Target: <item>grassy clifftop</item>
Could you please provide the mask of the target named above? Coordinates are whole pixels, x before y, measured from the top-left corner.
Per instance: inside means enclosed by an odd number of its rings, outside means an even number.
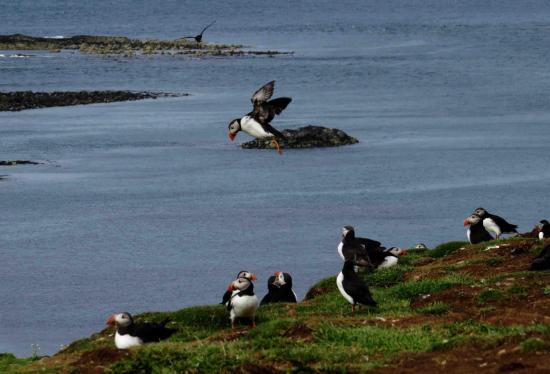
[[[293,371],[334,372],[421,373],[440,371],[466,373],[475,371],[492,373],[521,371],[527,373],[547,372],[550,361],[550,272],[528,272],[528,265],[543,245],[534,239],[509,239],[471,246],[463,242],[446,243],[431,251],[413,251],[396,267],[365,275],[379,304],[377,309],[362,308],[353,315],[349,304],[337,292],[334,277],[322,280],[308,292],[307,300],[298,304],[273,305],[259,309],[258,326],[252,329],[242,326],[234,331],[230,330],[226,310],[220,305],[188,308],[173,312],[148,313],[138,316],[138,320],[158,321],[170,316],[170,325],[179,331],[167,341],[124,351],[115,349],[111,330],[106,330],[75,342],[54,356],[33,360],[0,355],[0,372],[166,373],[208,372],[272,373]]]

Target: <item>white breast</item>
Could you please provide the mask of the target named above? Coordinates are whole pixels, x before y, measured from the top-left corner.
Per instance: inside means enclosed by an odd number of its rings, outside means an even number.
[[[539,239],[539,240],[543,240],[544,238],[544,232],[540,231],[538,235]]]
[[[246,116],[241,119],[241,130],[256,138],[261,138],[272,137],[273,134],[266,132],[260,124],[250,116]]]
[[[340,244],[338,246],[338,252],[341,258],[345,261],[345,258],[343,254],[343,244],[341,241]]]
[[[258,307],[258,300],[256,295],[244,295],[242,296],[236,296],[232,298],[231,303],[232,309],[231,307],[230,317],[232,320],[236,317],[241,318],[241,317],[248,318],[254,318],[256,311]]]
[[[115,338],[115,346],[119,349],[127,349],[131,347],[138,346],[143,344],[143,342],[140,338],[132,336],[128,334],[121,335],[117,332],[116,331]]]
[[[398,258],[394,256],[387,256],[383,259],[385,260],[376,268],[388,268],[393,266],[397,264],[398,262]]]
[[[468,241],[471,243],[471,238],[470,240],[471,231],[469,227],[466,234],[467,234]]]
[[[336,280],[337,286],[339,290],[342,295],[349,303],[354,304],[355,304],[353,298],[348,294],[347,294],[345,290],[344,291],[343,282],[344,276],[342,272],[340,272]]]
[[[500,227],[495,223],[493,219],[489,218],[485,218],[483,221],[483,225],[487,231],[495,233],[495,235],[500,236],[501,232]]]

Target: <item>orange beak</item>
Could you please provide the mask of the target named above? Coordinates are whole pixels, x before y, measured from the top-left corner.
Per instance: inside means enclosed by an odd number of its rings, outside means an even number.
[[[236,135],[237,134],[229,133],[228,134],[228,135],[231,141],[233,141],[235,139]]]
[[[253,281],[257,280],[257,278],[255,274],[253,272],[251,275],[251,280]]]
[[[406,256],[407,255],[407,251],[402,251],[400,254],[400,256]]]
[[[227,291],[232,292],[234,289],[233,282],[231,282],[228,286]]]
[[[466,218],[464,221],[464,226],[469,226],[470,224],[470,223]]]
[[[107,319],[106,324],[110,326],[114,326],[115,324],[115,319],[114,315],[112,315]]]

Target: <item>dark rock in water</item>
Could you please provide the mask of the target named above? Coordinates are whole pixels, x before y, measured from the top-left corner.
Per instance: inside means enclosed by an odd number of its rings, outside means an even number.
[[[7,166],[26,165],[36,165],[41,164],[43,163],[33,161],[25,160],[17,160],[1,161],[0,159],[0,166]]]
[[[347,134],[342,130],[311,125],[294,130],[290,129],[286,129],[281,132],[285,135],[286,139],[278,141],[282,148],[306,148],[329,147],[348,145],[358,143],[357,139]],[[265,139],[257,139],[241,144],[242,148],[249,149],[276,149],[270,137]]]
[[[99,103],[105,103],[125,101],[130,101],[155,98],[162,96],[174,96],[169,94],[146,92],[118,91],[89,91],[67,92],[43,92],[21,91],[15,92],[0,92],[0,111],[18,111],[28,109],[88,104]]]
[[[272,56],[282,54],[292,54],[289,52],[243,50],[244,46],[238,45],[199,43],[185,39],[160,40],[156,39],[131,39],[126,37],[112,36],[79,35],[70,37],[58,38],[50,38],[36,37],[20,34],[0,35],[0,50],[48,50],[54,52],[58,52],[62,50],[77,50],[83,53],[89,53],[103,55],[113,55],[129,57],[137,55],[167,54],[172,55],[188,55],[192,57],[221,56],[264,55]]]

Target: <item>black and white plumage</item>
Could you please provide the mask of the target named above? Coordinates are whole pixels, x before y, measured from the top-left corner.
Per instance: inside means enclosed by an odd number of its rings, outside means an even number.
[[[538,236],[540,240],[542,240],[550,238],[550,223],[546,220],[541,220],[538,226],[539,230],[539,232]]]
[[[111,315],[107,321],[108,325],[116,327],[115,340],[115,344],[118,349],[127,349],[131,347],[140,345],[151,342],[158,342],[171,336],[176,330],[167,328],[165,326],[169,320],[167,319],[159,323],[135,323],[132,316],[126,312]]]
[[[474,214],[478,215],[483,221],[483,225],[487,231],[494,233],[498,240],[501,234],[510,234],[517,233],[517,225],[512,224],[508,223],[505,219],[499,216],[491,214],[482,207],[475,209]]]
[[[359,277],[354,270],[355,262],[351,260],[346,260],[341,272],[337,276],[336,282],[338,289],[342,295],[352,306],[352,311],[355,311],[355,306],[359,304],[369,306],[376,307],[377,303],[373,299],[366,283],[361,279]]]
[[[232,282],[230,287],[232,292],[230,300],[227,304],[227,308],[230,313],[230,319],[232,328],[235,328],[235,322],[237,318],[246,318],[250,320],[253,327],[255,327],[255,315],[259,305],[257,296],[254,293],[254,286],[251,280],[244,278],[239,278]]]
[[[343,261],[362,259],[370,264],[366,267],[377,268],[385,268],[397,265],[399,256],[406,254],[406,252],[401,249],[394,247],[387,249],[381,246],[381,243],[372,239],[356,237],[354,228],[351,226],[345,226],[342,230],[342,240],[338,247],[338,252]]]
[[[195,40],[197,44],[201,43],[203,38],[203,33],[210,27],[214,24],[216,23],[215,19],[214,21],[202,29],[202,30],[198,35],[194,36],[186,36],[182,38],[185,39],[193,39]]]
[[[275,128],[271,126],[271,122],[275,116],[281,114],[283,110],[287,107],[292,100],[290,97],[282,97],[270,100],[273,94],[275,81],[270,81],[255,92],[251,99],[253,106],[253,110],[243,117],[231,121],[228,127],[228,134],[230,139],[234,140],[239,131],[243,131],[256,138],[267,138],[272,137],[279,153],[281,153],[280,147],[276,139],[283,139],[286,137]]]
[[[546,245],[542,250],[538,256],[531,262],[529,270],[550,270],[550,245]]]
[[[235,279],[244,278],[245,278],[251,281],[255,281],[257,279],[255,274],[251,272],[247,271],[240,271],[237,275]],[[232,293],[232,281],[228,286],[228,287],[222,298],[222,302],[220,304],[228,306],[227,305],[227,304],[231,297]]]
[[[273,276],[269,277],[267,282],[268,290],[268,294],[265,295],[261,301],[260,305],[265,305],[265,304],[282,302],[295,303],[297,302],[297,298],[292,288],[292,278],[289,273],[283,272],[276,272]]]
[[[486,229],[484,226],[483,221],[480,216],[476,214],[472,214],[464,220],[464,226],[469,226],[467,231],[467,235],[468,239],[471,244],[475,244],[480,243],[485,241],[489,241],[494,239]]]

